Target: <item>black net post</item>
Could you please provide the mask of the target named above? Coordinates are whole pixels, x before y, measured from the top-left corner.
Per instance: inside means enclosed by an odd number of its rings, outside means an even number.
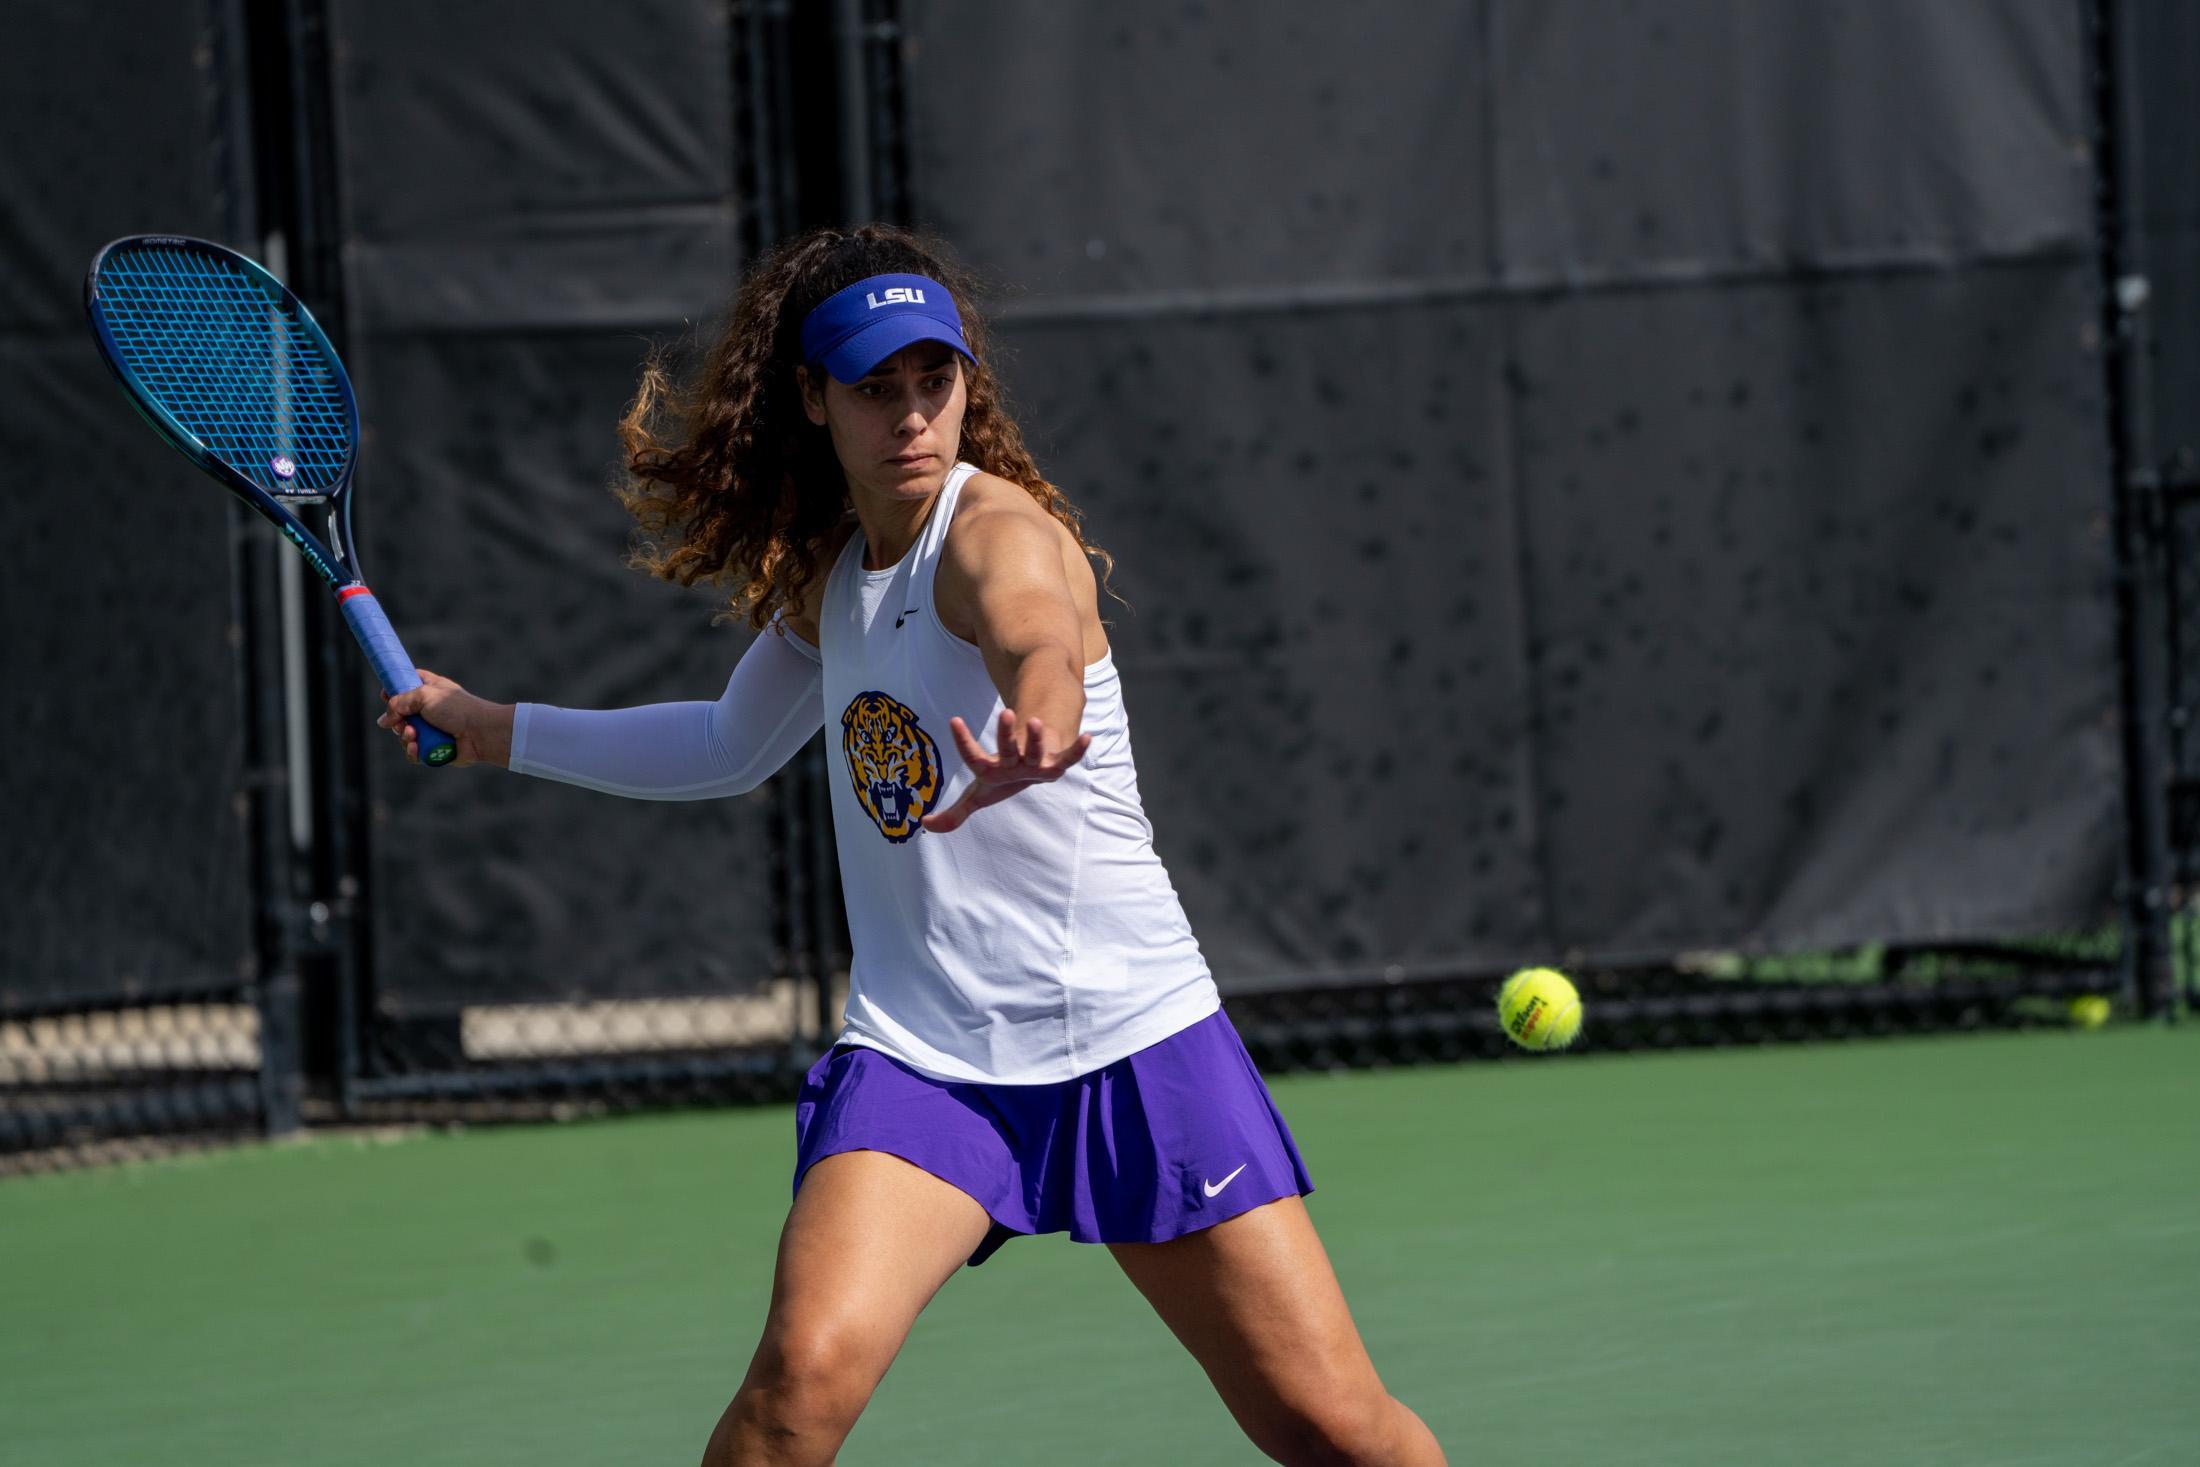
[[[2175,983],[2169,934],[2172,901],[2166,823],[2169,789],[2166,743],[2172,715],[2165,654],[2173,634],[2164,601],[2168,524],[2161,472],[2148,461],[2152,436],[2147,307],[2150,291],[2138,218],[2143,140],[2136,87],[2136,32],[2129,5],[2099,0],[2092,13],[2097,49],[2095,77],[2095,167],[2102,281],[2102,359],[2106,377],[2115,529],[2121,686],[2125,825],[2121,894],[2125,931],[2122,971],[2125,991],[2148,1016],[2175,1013]]]

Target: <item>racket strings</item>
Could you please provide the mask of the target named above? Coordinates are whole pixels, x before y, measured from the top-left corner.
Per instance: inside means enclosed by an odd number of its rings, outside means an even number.
[[[99,273],[98,296],[108,329],[140,387],[223,461],[273,495],[324,495],[341,484],[353,453],[352,424],[342,392],[324,360],[320,345],[308,328],[250,278],[225,263],[186,248],[143,246],[111,253]]]

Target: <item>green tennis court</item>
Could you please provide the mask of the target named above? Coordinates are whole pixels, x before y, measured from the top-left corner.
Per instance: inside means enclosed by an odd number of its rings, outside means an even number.
[[[1273,1084],[1322,1189],[1309,1201],[1380,1368],[1461,1463],[2148,1464],[2200,1458],[2200,1034],[2120,1029],[1545,1061],[1279,1079]],[[0,1184],[0,1409],[10,1463],[692,1463],[745,1361],[764,1307],[791,1150],[790,1113],[776,1108],[373,1141],[331,1138]],[[951,1283],[928,1312],[841,1457],[847,1464],[1257,1462],[1193,1366],[1100,1251],[1055,1238],[1019,1242]]]

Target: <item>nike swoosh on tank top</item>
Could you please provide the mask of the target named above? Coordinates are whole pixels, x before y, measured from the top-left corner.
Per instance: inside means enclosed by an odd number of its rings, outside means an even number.
[[[1138,789],[1123,695],[1111,652],[1084,670],[1086,757],[1056,781],[1027,787],[944,836],[921,830],[919,818],[952,805],[973,781],[948,726],[956,715],[989,747],[1003,706],[978,648],[949,632],[935,610],[932,589],[944,539],[974,465],[957,464],[918,540],[898,564],[882,572],[864,569],[865,538],[858,528],[828,573],[820,616],[831,796],[854,955],[842,1042],[876,1049],[935,1079],[989,1083],[1055,1083],[1098,1069],[1194,1024],[1219,1008],[1218,992],[1154,845]]]

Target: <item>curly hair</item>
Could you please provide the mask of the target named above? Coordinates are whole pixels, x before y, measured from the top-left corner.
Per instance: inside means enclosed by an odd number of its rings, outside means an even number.
[[[877,274],[916,273],[942,282],[955,298],[976,364],[966,366],[967,400],[959,456],[987,472],[1021,486],[1103,564],[1102,582],[1113,569],[1113,557],[1084,539],[1079,511],[1035,467],[988,363],[986,327],[972,307],[973,280],[935,244],[901,228],[873,224],[850,229],[820,228],[790,240],[761,261],[741,285],[729,322],[691,382],[676,382],[660,349],[649,353],[635,397],[619,426],[627,475],[619,496],[642,527],[634,564],[682,586],[715,579],[733,587],[727,612],[761,631],[777,611],[794,607],[817,576],[834,530],[854,511],[828,432],[807,420],[797,379],[802,321],[816,305],[851,284]]]

